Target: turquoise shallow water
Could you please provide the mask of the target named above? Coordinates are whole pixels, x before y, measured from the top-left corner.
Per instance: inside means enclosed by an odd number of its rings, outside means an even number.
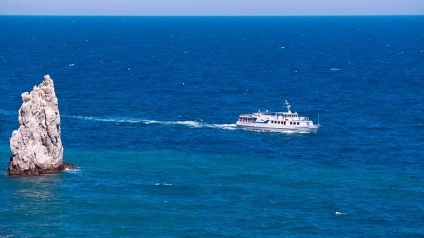
[[[424,237],[423,115],[424,17],[113,17],[1,17],[0,23],[3,33],[0,42],[0,140],[0,237],[79,237],[83,236],[196,237]],[[50,74],[54,81],[61,117],[65,161],[80,166],[78,170],[43,176],[14,178],[6,176],[10,152],[8,145],[12,131],[18,127],[17,112],[21,104],[20,95],[42,81],[44,74]],[[239,114],[265,110],[279,110],[286,99],[292,104],[292,110],[317,121],[319,113],[322,126],[316,135],[253,132],[237,129],[234,124]]]
[[[2,207],[2,235],[25,236],[81,236],[89,234],[99,236],[286,236],[298,234],[345,236],[361,236],[366,233],[372,236],[401,236],[407,234],[412,236],[421,234],[422,187],[424,183],[420,177],[396,168],[391,169],[351,164],[289,161],[256,157],[203,154],[190,154],[174,151],[149,151],[143,152],[117,151],[68,150],[66,157],[81,166],[79,170],[53,175],[18,178],[1,178],[3,204],[10,205]]]

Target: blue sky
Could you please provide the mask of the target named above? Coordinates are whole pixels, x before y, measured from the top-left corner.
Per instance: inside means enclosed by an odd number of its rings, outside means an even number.
[[[424,0],[0,0],[0,15],[129,15],[138,16],[189,15],[202,16],[225,15],[312,15],[424,15]]]

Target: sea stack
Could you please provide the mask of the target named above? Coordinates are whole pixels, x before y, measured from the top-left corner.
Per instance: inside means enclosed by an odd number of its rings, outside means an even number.
[[[59,172],[67,168],[75,168],[75,166],[64,164],[63,159],[63,148],[61,140],[61,135],[60,116],[58,108],[58,100],[55,93],[53,80],[47,74],[42,82],[39,86],[35,86],[30,93],[26,92],[22,93],[22,105],[18,112],[19,129],[14,131],[10,140],[10,145],[12,153],[8,168],[9,175],[32,175],[47,174]]]

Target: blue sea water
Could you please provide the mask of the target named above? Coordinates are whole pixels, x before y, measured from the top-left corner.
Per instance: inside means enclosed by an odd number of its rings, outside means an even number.
[[[0,16],[0,90],[2,94],[0,107],[0,237],[240,237],[424,237],[424,16],[318,17],[70,17]],[[46,73],[54,79],[61,117],[65,161],[78,165],[79,169],[58,174],[32,177],[7,177],[7,167],[10,156],[9,141],[12,131],[18,128],[17,111],[21,104],[21,94],[41,82]],[[266,109],[279,111],[287,98],[294,110],[317,121],[319,115],[322,126],[316,134],[292,134],[245,131],[234,127],[238,115]]]

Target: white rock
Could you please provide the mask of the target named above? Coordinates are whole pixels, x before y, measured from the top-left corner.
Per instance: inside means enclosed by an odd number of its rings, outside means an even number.
[[[18,112],[19,129],[14,131],[10,140],[10,146],[12,153],[9,165],[9,175],[35,175],[47,173],[54,173],[64,170],[63,155],[63,148],[61,140],[60,116],[58,108],[58,101],[55,94],[53,81],[48,74],[46,75],[43,82],[38,87],[34,86],[33,90],[29,94],[26,92],[22,94],[22,105]]]

